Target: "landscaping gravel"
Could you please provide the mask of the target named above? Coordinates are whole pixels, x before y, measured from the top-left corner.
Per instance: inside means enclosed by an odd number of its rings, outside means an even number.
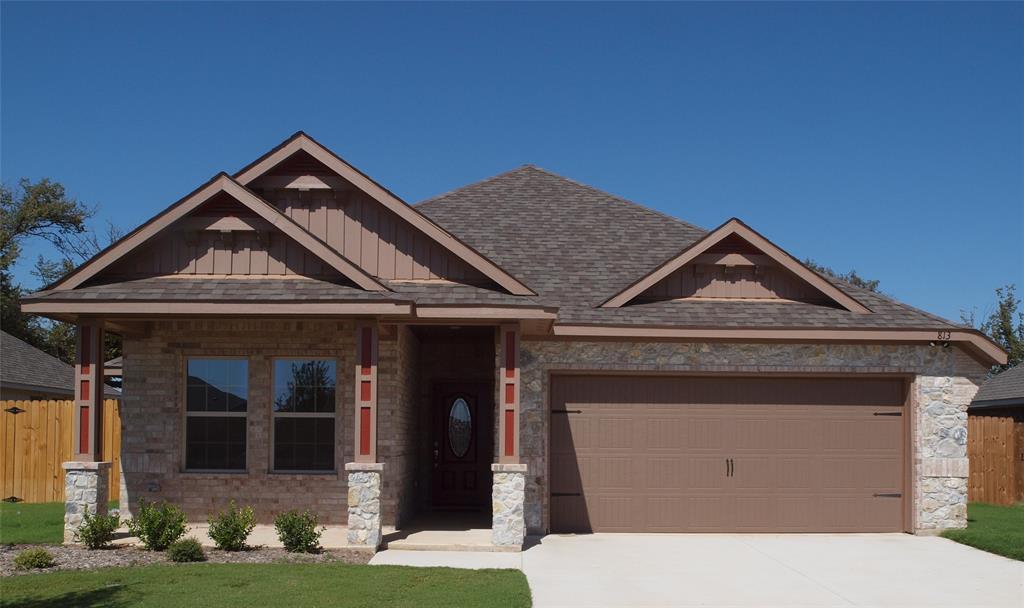
[[[163,552],[154,552],[131,546],[117,546],[107,549],[89,550],[79,546],[45,545],[0,545],[0,576],[7,576],[67,570],[89,570],[108,567],[140,566],[154,564],[173,564]],[[238,552],[226,552],[214,549],[205,549],[208,563],[320,563],[337,562],[357,564],[366,564],[372,556],[367,552],[339,549],[325,550],[317,554],[291,554],[279,548],[254,548]],[[54,558],[57,566],[40,570],[18,570],[14,563],[15,556],[23,550],[36,547],[45,548]]]

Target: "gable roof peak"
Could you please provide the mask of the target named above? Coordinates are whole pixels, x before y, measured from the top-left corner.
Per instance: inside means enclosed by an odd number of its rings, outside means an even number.
[[[699,240],[686,246],[677,254],[611,297],[601,304],[601,308],[617,308],[627,304],[647,289],[664,279],[673,272],[695,260],[697,256],[730,237],[738,237],[755,247],[781,267],[789,271],[848,311],[859,314],[864,314],[872,312],[869,308],[818,273],[814,271],[737,218],[733,217],[722,224]]]

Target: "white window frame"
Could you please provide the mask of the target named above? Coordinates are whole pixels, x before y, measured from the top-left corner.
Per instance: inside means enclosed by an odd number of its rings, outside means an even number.
[[[271,358],[271,364],[270,409],[271,413],[270,434],[271,442],[268,456],[270,460],[269,467],[271,473],[280,474],[319,475],[337,475],[337,465],[339,430],[337,426],[339,404],[339,371],[340,367],[338,358],[327,356],[300,356],[279,356]],[[333,412],[277,412],[274,408],[274,402],[276,398],[276,370],[278,361],[333,361],[335,366],[335,407]],[[334,419],[334,455],[331,469],[277,469],[275,456],[276,448],[276,422],[277,418],[329,418]]]
[[[248,357],[236,356],[214,356],[198,354],[182,356],[181,378],[182,394],[182,436],[181,467],[184,473],[235,474],[244,474],[249,472],[249,461],[248,422],[245,423],[245,439],[244,464],[242,468],[234,469],[211,469],[189,468],[187,464],[187,425],[189,417],[231,417],[248,418],[250,411],[249,397],[251,382],[251,363]],[[231,360],[244,361],[246,365],[246,411],[242,412],[222,411],[197,411],[189,412],[188,407],[188,365],[190,360]]]

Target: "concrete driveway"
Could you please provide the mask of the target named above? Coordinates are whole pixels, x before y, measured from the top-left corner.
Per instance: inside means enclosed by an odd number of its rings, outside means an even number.
[[[938,607],[1024,607],[1024,564],[966,547],[941,538],[891,534],[814,535],[680,535],[597,534],[576,536],[547,536],[521,554],[523,570],[529,579],[535,607],[608,606],[811,606]]]

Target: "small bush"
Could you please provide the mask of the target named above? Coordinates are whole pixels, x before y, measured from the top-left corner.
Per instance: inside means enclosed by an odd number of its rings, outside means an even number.
[[[177,507],[166,502],[158,504],[148,503],[143,499],[140,503],[135,517],[128,522],[128,529],[132,535],[138,537],[144,546],[149,550],[162,551],[185,534],[187,530],[185,514]]]
[[[120,523],[118,516],[114,515],[94,515],[87,513],[83,516],[83,522],[75,534],[75,541],[80,543],[90,550],[100,549],[109,546]]]
[[[52,567],[56,564],[53,557],[46,549],[40,548],[27,549],[21,552],[15,557],[14,562],[17,567],[21,569],[43,569]]]
[[[217,515],[209,518],[209,535],[219,549],[227,551],[241,551],[245,546],[245,542],[255,526],[255,513],[251,506],[239,510],[234,500],[232,500],[227,511],[222,511]]]
[[[320,548],[319,540],[322,533],[326,528],[317,529],[317,516],[308,512],[289,511],[276,516],[274,523],[278,536],[286,551],[290,552],[309,553],[319,552]]]
[[[174,562],[194,562],[205,561],[206,557],[201,545],[197,539],[190,537],[177,540],[170,544],[167,549],[167,555],[170,560]]]

